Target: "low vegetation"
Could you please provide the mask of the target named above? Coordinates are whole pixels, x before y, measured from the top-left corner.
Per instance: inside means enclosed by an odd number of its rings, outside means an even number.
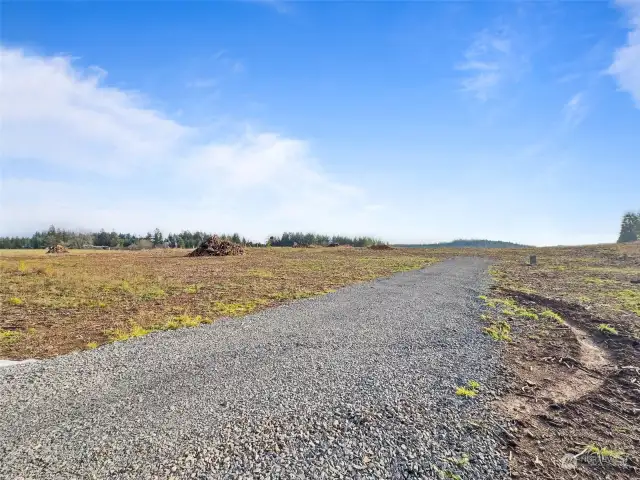
[[[374,250],[355,248],[277,248],[248,248],[246,255],[234,257],[187,258],[183,249],[158,249],[138,251],[73,250],[66,255],[45,255],[42,250],[0,250],[0,301],[2,308],[0,328],[7,332],[0,342],[0,358],[18,359],[48,357],[77,350],[94,348],[104,343],[138,337],[153,332],[210,323],[218,318],[241,316],[280,303],[329,293],[342,286],[419,268],[437,261],[426,250]]]
[[[467,386],[457,386],[455,394],[462,397],[471,398],[475,397],[478,393],[480,385],[477,381],[472,380],[467,383]]]

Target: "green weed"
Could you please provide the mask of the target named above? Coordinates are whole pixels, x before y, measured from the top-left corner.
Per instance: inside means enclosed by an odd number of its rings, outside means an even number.
[[[596,455],[602,458],[610,458],[619,459],[623,458],[625,454],[623,451],[610,449],[606,447],[599,447],[595,445],[591,444],[586,447],[587,451],[591,454]]]
[[[456,392],[456,396],[462,396],[468,398],[472,398],[476,396],[481,385],[476,381],[472,380],[467,383],[467,386],[461,386],[457,387]]]
[[[8,301],[9,304],[18,306],[23,304],[23,300],[17,297],[10,297]]]
[[[554,312],[551,310],[547,309],[540,314],[543,318],[545,318],[557,321],[558,323],[563,324],[565,323],[563,318],[558,314]]]
[[[21,332],[17,331],[0,329],[0,342],[7,344],[10,344],[16,342],[22,336]]]
[[[497,341],[511,341],[510,333],[511,329],[510,325],[505,321],[501,320],[493,323],[488,327],[484,327],[484,332],[490,336]]]
[[[607,334],[618,335],[618,331],[613,327],[608,324],[602,323],[597,326],[598,330],[602,332]]]
[[[190,285],[185,288],[184,291],[185,293],[192,294],[196,294],[199,292],[200,288],[200,286],[196,284],[192,285]]]
[[[611,295],[622,303],[624,309],[634,313],[640,317],[640,290],[635,290],[627,289],[621,291],[615,292]]]
[[[447,460],[452,463],[461,468],[462,468],[466,467],[469,463],[470,461],[469,456],[465,453],[463,453],[461,457],[458,458],[454,457],[448,457]]]
[[[97,342],[91,342],[86,345],[87,350],[88,349],[95,349],[99,346]]]
[[[137,324],[133,323],[129,331],[119,329],[107,330],[104,332],[108,338],[110,342],[122,341],[146,335],[155,330],[151,329],[146,329]]]

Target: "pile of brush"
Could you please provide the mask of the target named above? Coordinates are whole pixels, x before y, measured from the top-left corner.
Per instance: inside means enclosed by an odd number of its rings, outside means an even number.
[[[222,240],[216,235],[213,236],[204,241],[195,249],[186,256],[190,257],[205,256],[219,256],[240,255],[244,254],[244,248],[240,245],[227,240]]]
[[[58,245],[48,247],[47,251],[45,252],[48,254],[57,254],[68,253],[68,250],[62,245],[58,244]]]

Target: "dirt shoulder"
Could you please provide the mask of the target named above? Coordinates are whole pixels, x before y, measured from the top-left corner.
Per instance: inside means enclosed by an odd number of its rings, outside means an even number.
[[[496,282],[491,298],[486,299],[488,306],[485,319],[490,326],[505,321],[504,361],[509,377],[509,391],[494,405],[512,424],[512,429],[504,434],[505,452],[509,457],[513,478],[540,479],[636,479],[640,473],[640,349],[638,306],[640,288],[633,280],[640,276],[640,248],[611,246],[576,249],[550,249],[538,251],[538,266],[527,266],[522,258],[502,258],[493,271]]]

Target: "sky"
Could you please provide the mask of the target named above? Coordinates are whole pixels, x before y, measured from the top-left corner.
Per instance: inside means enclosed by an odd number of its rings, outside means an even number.
[[[63,228],[145,233],[158,227],[165,233],[186,230],[237,232],[257,241],[285,231],[374,236],[393,243],[446,241],[458,238],[483,238],[539,245],[603,243],[616,241],[623,212],[640,209],[640,1],[596,2],[410,2],[146,1],[1,2],[0,11],[0,235],[29,235],[52,224]]]

